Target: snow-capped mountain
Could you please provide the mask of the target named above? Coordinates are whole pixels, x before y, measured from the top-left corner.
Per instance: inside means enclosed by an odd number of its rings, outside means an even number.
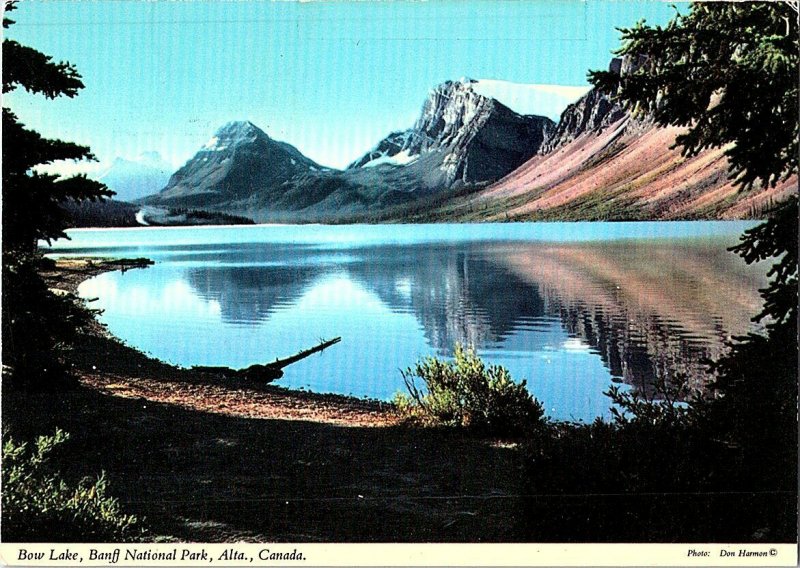
[[[162,191],[156,195],[146,198],[143,202],[152,205],[167,205],[187,207],[209,207],[246,199],[259,192],[270,191],[298,175],[322,171],[323,167],[306,157],[290,144],[271,139],[267,134],[249,121],[233,121],[221,127],[186,164],[173,174]]]
[[[414,173],[428,189],[450,187],[456,184],[478,184],[494,181],[511,171],[537,152],[556,124],[545,116],[519,114],[495,99],[480,93],[486,85],[470,79],[444,82],[432,90],[422,108],[421,114],[413,127],[406,131],[392,133],[364,156],[351,164],[348,169],[388,166],[400,166],[408,168],[409,173]]]
[[[165,186],[175,166],[165,161],[157,152],[144,152],[132,160],[118,157],[108,166],[98,171],[89,174],[89,177],[105,184],[117,194],[113,198],[118,201],[132,201],[160,190]]]
[[[466,79],[444,83],[431,91],[414,126],[407,130],[390,134],[371,151],[343,171],[325,168],[307,158],[291,145],[274,140],[250,122],[232,122],[219,129],[194,157],[175,173],[161,192],[141,200],[144,205],[178,208],[198,208],[244,216],[260,221],[329,221],[380,216],[389,209],[396,210],[421,199],[436,197],[451,189],[477,188],[499,179],[536,154],[556,124],[544,116],[519,114],[499,102],[476,91],[477,82]]]

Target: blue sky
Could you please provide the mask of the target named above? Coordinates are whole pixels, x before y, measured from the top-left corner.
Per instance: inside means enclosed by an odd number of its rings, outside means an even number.
[[[606,67],[620,36],[614,27],[629,26],[643,18],[652,24],[666,22],[675,12],[669,3],[652,1],[564,0],[481,0],[272,2],[29,0],[10,15],[17,23],[6,31],[7,36],[76,65],[87,87],[75,98],[52,101],[16,92],[3,98],[25,123],[45,134],[88,144],[102,162],[155,150],[175,165],[183,164],[225,121],[247,119],[264,129],[271,137],[288,142],[323,165],[342,167],[368,150],[391,131],[411,127],[430,88],[446,80],[464,77],[561,86],[586,86],[586,69]],[[541,113],[554,116],[569,97],[550,97]]]

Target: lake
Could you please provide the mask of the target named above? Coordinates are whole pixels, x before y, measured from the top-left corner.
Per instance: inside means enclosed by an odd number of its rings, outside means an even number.
[[[182,366],[221,365],[239,368],[288,356],[330,337],[341,336],[342,342],[289,367],[276,385],[389,400],[404,387],[400,372],[426,355],[450,356],[456,342],[473,346],[487,362],[506,366],[545,406],[550,417],[582,421],[608,415],[609,399],[602,393],[615,383],[647,391],[655,378],[685,374],[700,385],[705,375],[702,360],[720,355],[726,340],[755,328],[750,319],[761,307],[758,289],[766,285],[766,266],[749,266],[726,250],[752,222],[648,222],[644,223],[532,223],[440,225],[287,225],[71,230],[70,239],[54,242],[50,251],[53,256],[149,257],[157,264],[146,269],[107,273],[82,283],[78,293],[103,311],[100,320],[123,341],[160,359]]]

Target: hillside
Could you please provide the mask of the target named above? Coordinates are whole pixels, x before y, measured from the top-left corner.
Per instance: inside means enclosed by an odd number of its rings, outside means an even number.
[[[621,220],[736,219],[759,217],[764,209],[797,191],[796,177],[767,190],[738,191],[727,178],[728,164],[723,149],[709,149],[692,158],[686,158],[672,146],[680,128],[657,128],[648,119],[635,118],[611,104],[605,96],[592,91],[566,109],[553,136],[544,145],[542,152],[496,183],[472,195],[454,199],[426,211],[410,215],[415,220],[486,221],[522,220]]]

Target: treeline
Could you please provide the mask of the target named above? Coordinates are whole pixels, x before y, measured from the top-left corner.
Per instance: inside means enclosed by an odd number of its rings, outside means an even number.
[[[60,205],[65,213],[67,226],[71,228],[106,227],[133,227],[140,226],[135,217],[139,207],[133,204],[109,199],[105,199],[97,201],[82,201],[68,200]]]
[[[113,227],[138,227],[143,225],[135,217],[141,209],[140,205],[108,199],[94,201],[84,201],[68,200],[60,205],[65,217],[66,226],[70,228]],[[152,226],[169,225],[205,225],[209,224],[242,225],[251,225],[255,222],[250,218],[225,213],[183,208],[169,208],[163,210],[164,214],[160,216],[146,217],[147,224]]]
[[[167,213],[171,216],[185,216],[187,225],[204,224],[248,225],[254,224],[253,220],[247,217],[218,212],[183,208],[170,208]],[[151,222],[150,225],[157,225],[157,222]]]

